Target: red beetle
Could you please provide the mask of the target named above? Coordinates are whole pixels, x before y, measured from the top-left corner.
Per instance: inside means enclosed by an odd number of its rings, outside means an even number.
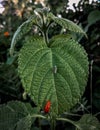
[[[47,113],[50,111],[51,102],[49,101],[48,100],[44,108],[44,112]]]

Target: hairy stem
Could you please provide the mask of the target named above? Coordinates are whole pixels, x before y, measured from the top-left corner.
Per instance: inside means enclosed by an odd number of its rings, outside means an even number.
[[[47,30],[45,31],[44,29],[43,34],[43,36],[46,43],[48,45],[49,42],[48,37],[48,31]]]

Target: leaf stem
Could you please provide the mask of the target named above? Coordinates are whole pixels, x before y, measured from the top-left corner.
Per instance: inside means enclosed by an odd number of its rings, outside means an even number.
[[[46,119],[46,117],[41,115],[35,114],[34,114],[30,116],[35,118],[37,118],[35,117]]]
[[[56,118],[56,120],[66,121],[70,123],[80,130],[82,129],[78,126],[80,125],[78,125],[73,121],[66,118]]]
[[[55,130],[55,126],[56,124],[55,119],[51,119],[51,130]]]
[[[90,62],[90,98],[91,110],[91,115],[92,113],[92,96],[93,98],[92,93],[93,93],[92,90],[93,86],[92,83],[93,75],[92,68],[93,70],[93,65],[94,61],[92,59]]]
[[[48,31],[46,30],[47,31],[44,30],[42,34],[43,34],[44,39],[47,45],[48,45],[49,42],[48,37]]]
[[[48,27],[46,25],[45,17],[44,14],[42,20],[43,18],[43,27],[42,28],[43,32],[43,36],[46,43],[48,45],[49,40],[48,39]]]
[[[50,46],[49,43],[48,33],[50,26],[55,22],[50,21],[52,22],[50,22],[46,25],[47,24],[43,22],[43,27],[42,31],[43,29],[42,33],[44,37],[46,43],[48,47]]]

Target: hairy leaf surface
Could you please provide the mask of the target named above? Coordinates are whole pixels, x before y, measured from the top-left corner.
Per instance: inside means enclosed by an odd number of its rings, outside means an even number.
[[[60,25],[64,28],[74,32],[81,33],[82,33],[87,37],[85,33],[78,25],[71,21],[67,19],[63,18],[56,17],[56,16],[51,13],[50,14],[49,12],[48,17],[54,21],[56,23]]]
[[[76,123],[80,128],[79,130],[100,130],[100,123],[98,119],[94,116],[89,114],[84,114],[80,120]]]
[[[47,46],[43,39],[43,38],[37,36],[31,37],[30,36],[26,38],[25,43],[20,52],[19,57],[19,71],[23,86],[26,92],[36,104],[37,105],[41,108],[42,107],[44,107],[44,105],[49,99],[51,102],[52,106],[52,110],[56,112],[57,113],[61,113],[73,107],[79,100],[83,93],[84,92],[87,80],[88,72],[88,62],[87,55],[85,51],[81,45],[80,45],[68,36],[64,35],[60,35],[53,37],[50,41],[50,45],[48,48]]]
[[[0,105],[0,130],[30,130],[33,120],[32,122],[31,118],[31,114],[34,113],[34,109],[29,105],[31,104],[25,104],[21,102],[16,101],[12,101],[8,103],[3,105]]]
[[[35,25],[37,23],[37,19],[36,16],[33,16],[31,17],[21,25],[19,26],[14,35],[12,39],[10,51],[11,56],[12,55],[14,51],[14,48],[18,40],[19,40],[26,34],[30,31],[34,23]]]

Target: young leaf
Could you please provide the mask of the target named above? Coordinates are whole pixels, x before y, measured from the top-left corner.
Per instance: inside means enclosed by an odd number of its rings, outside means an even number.
[[[6,104],[8,105],[0,105],[0,130],[14,130],[16,127],[16,130],[30,130],[31,126],[33,122],[31,119],[31,114],[34,113],[34,109],[29,105],[31,104],[25,104],[21,102],[16,101],[12,101],[8,103]]]
[[[19,40],[26,34],[30,31],[34,23],[35,25],[37,22],[37,17],[35,16],[33,16],[31,17],[21,25],[19,26],[14,35],[12,39],[10,50],[10,54],[13,55],[14,49],[15,46],[18,41]]]
[[[36,104],[37,105],[44,108],[44,105],[48,100],[51,101],[52,110],[53,110],[57,113],[61,113],[73,107],[79,100],[83,93],[84,92],[87,81],[88,73],[88,60],[87,55],[85,51],[82,46],[68,36],[64,35],[58,35],[51,39],[49,44],[51,45],[48,48],[43,38],[36,36],[32,37],[30,36],[25,39],[25,43],[20,52],[18,62],[19,62],[19,66],[18,68],[19,72],[22,82],[24,88],[26,92]],[[55,71],[55,65],[56,67],[56,74]]]
[[[64,28],[74,32],[81,33],[85,35],[87,37],[86,33],[77,25],[73,22],[69,20],[64,18],[60,18],[55,16],[51,13],[50,14],[49,12],[48,17],[56,23],[63,27]]]

